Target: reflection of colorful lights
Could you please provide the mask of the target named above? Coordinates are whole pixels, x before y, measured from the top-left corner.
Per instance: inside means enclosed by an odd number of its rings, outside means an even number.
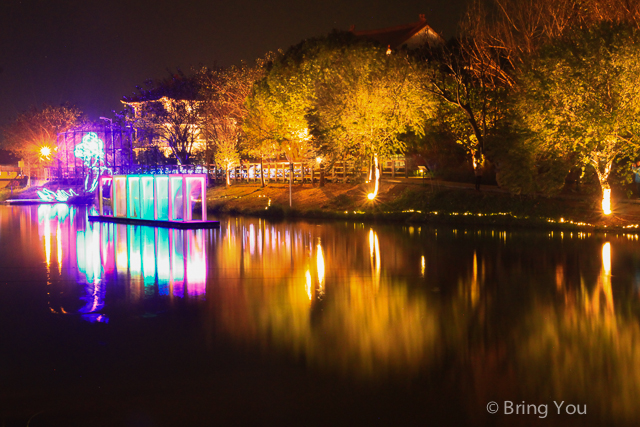
[[[43,256],[48,268],[53,260],[52,249],[57,251],[58,277],[73,276],[73,281],[83,288],[81,295],[82,307],[74,312],[81,314],[83,319],[93,322],[108,322],[108,317],[102,314],[108,282],[125,280],[130,283],[129,297],[135,300],[138,296],[169,295],[184,297],[203,296],[206,292],[207,268],[206,233],[201,230],[173,230],[115,224],[85,224],[69,216],[70,209],[68,205],[38,205],[39,233],[44,250]],[[63,271],[63,250],[68,252],[68,259],[75,261],[76,269],[72,265],[69,270]],[[65,314],[63,307],[49,310],[56,314]],[[64,237],[69,234],[76,237],[70,240]],[[51,242],[55,231],[56,242]],[[144,287],[144,294],[140,292],[142,283]]]
[[[49,220],[45,220],[44,225],[45,250],[46,262],[48,268],[50,265],[51,242],[51,237],[50,222]]]
[[[425,277],[426,263],[425,257],[424,254],[421,258],[421,277]]]
[[[187,251],[186,266],[186,275],[188,286],[188,294],[191,296],[204,295],[206,291],[206,277],[207,273],[206,256],[206,251],[203,230],[185,230],[186,236]]]
[[[36,192],[41,200],[49,202],[55,201],[60,202],[66,202],[70,197],[79,195],[72,189],[67,190],[69,191],[62,190],[60,189],[54,192],[45,188],[45,189]]]
[[[58,222],[57,227],[56,233],[57,253],[58,268],[59,274],[60,276],[62,273],[62,244],[61,233],[60,222]]]

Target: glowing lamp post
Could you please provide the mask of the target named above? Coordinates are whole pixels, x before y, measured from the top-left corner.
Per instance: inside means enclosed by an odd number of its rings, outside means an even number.
[[[320,176],[319,183],[320,187],[323,187],[324,185],[324,171],[322,165],[322,158],[317,156],[316,161],[320,170]]]

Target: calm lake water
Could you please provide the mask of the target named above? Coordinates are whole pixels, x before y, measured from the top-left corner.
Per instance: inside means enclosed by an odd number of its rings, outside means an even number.
[[[397,224],[338,222],[273,222],[251,218],[222,218],[220,229],[188,231],[87,222],[87,209],[56,205],[0,207],[0,400],[3,425],[95,425],[340,425],[627,425],[640,418],[640,241],[635,233],[624,235],[437,227]],[[498,403],[498,414],[488,414],[488,403]]]

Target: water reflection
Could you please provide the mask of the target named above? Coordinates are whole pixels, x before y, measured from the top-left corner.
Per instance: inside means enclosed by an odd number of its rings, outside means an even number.
[[[103,312],[108,287],[114,288],[118,283],[125,283],[128,302],[134,303],[142,299],[156,296],[183,297],[203,297],[205,293],[207,270],[206,263],[207,253],[204,243],[203,230],[174,230],[116,224],[87,222],[86,212],[62,204],[52,205],[41,205],[37,207],[38,235],[43,240],[48,288],[55,284],[60,289],[66,289],[71,281],[81,287],[77,300],[59,297],[57,302],[48,301],[52,313],[79,313],[85,320],[103,322],[108,321],[108,316]],[[52,267],[52,255],[57,260],[57,269]],[[52,237],[56,240],[55,253],[52,253]]]
[[[635,368],[640,365],[640,254],[636,237],[573,233],[545,233],[353,224],[270,223],[259,219],[228,218],[218,230],[182,231],[86,222],[86,213],[59,205],[38,207],[36,219],[30,209],[0,208],[0,251],[10,258],[6,248],[13,240],[28,242],[46,268],[45,279],[50,311],[54,313],[77,313],[89,320],[104,321],[125,307],[143,307],[143,312],[162,313],[178,303],[202,312],[204,334],[213,349],[220,334],[230,341],[299,360],[316,370],[372,381],[428,379],[434,387],[452,387],[463,397],[470,415],[484,416],[487,401],[514,400],[548,404],[555,400],[588,405],[589,413],[614,421],[630,421],[639,415],[635,403],[640,396],[640,377]],[[30,230],[37,223],[37,240]]]

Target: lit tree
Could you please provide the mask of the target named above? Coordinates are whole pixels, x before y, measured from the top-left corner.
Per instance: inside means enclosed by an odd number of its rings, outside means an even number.
[[[610,192],[608,179],[616,159],[628,155],[633,156],[640,145],[640,129],[637,118],[640,113],[640,65],[637,60],[640,49],[640,33],[627,25],[602,24],[587,30],[575,31],[545,48],[521,77],[521,91],[518,105],[523,121],[543,145],[551,148],[560,155],[576,155],[581,163],[590,165],[594,168],[603,192],[603,211],[610,213],[607,203]]]
[[[31,166],[40,163],[44,164],[55,154],[57,134],[68,130],[84,121],[83,114],[79,109],[66,105],[56,107],[44,104],[40,107],[33,106],[25,112],[18,115],[15,121],[3,128],[3,135],[2,148],[7,150],[23,160],[28,174]]]
[[[400,134],[411,132],[422,134],[425,121],[434,111],[433,97],[425,91],[419,67],[402,53],[387,55],[386,50],[369,42],[356,39],[350,34],[334,33],[327,37],[309,40],[291,48],[274,63],[267,76],[256,87],[253,95],[249,100],[249,115],[244,125],[248,134],[264,146],[272,145],[290,161],[308,159],[321,152],[330,163],[345,156],[361,159],[400,153],[406,148]]]
[[[402,52],[387,54],[386,49],[364,42],[356,42],[337,47],[330,47],[322,61],[321,68],[328,70],[317,90],[315,107],[309,120],[315,123],[314,129],[320,142],[324,142],[326,150],[335,156],[348,155],[363,159],[373,158],[373,173],[371,179],[375,179],[375,188],[368,198],[373,199],[377,194],[379,174],[378,158],[403,153],[407,147],[401,135],[409,133],[423,135],[426,119],[434,116],[436,104],[433,96],[425,90],[422,71],[419,64]]]
[[[560,157],[554,150],[536,143],[515,123],[509,123],[511,114],[509,110],[511,94],[518,86],[517,76],[542,47],[576,28],[585,28],[603,22],[625,22],[637,27],[640,22],[640,1],[614,0],[473,0],[462,21],[460,43],[451,53],[440,56],[436,62],[444,76],[440,85],[433,84],[431,88],[451,107],[453,114],[440,115],[449,129],[466,131],[469,127],[473,132],[464,132],[456,139],[466,145],[472,146],[476,143],[480,151],[488,153],[495,164],[499,164],[502,184],[513,191],[553,193],[561,188],[572,159]],[[432,83],[436,83],[439,73],[432,73]],[[465,142],[465,134],[474,136],[471,140]]]
[[[225,168],[227,186],[229,182],[229,169],[240,163],[239,143],[244,137],[242,125],[247,115],[247,110],[245,102],[252,90],[254,83],[265,75],[264,67],[271,55],[269,54],[263,59],[257,60],[254,66],[242,65],[238,67],[234,66],[224,69],[208,69],[204,68],[200,71],[203,120],[203,131],[207,144],[207,154],[212,148],[214,160]],[[262,159],[262,150],[247,153],[253,155],[257,154]]]
[[[640,24],[640,2],[635,0],[474,0],[469,6],[461,24],[463,41],[462,46],[464,54],[469,64],[469,71],[488,82],[513,87],[516,83],[514,71],[518,70],[545,44],[562,36],[566,32],[576,28],[584,28],[604,22],[625,22],[636,27]]]
[[[314,82],[316,75],[310,68],[313,64],[308,61],[300,61],[297,56],[297,52],[301,45],[289,49],[288,53],[274,61],[265,77],[254,86],[252,95],[247,101],[248,114],[244,123],[244,129],[247,135],[252,151],[262,151],[266,153],[284,156],[290,162],[307,160],[313,156],[312,147],[306,117],[307,112],[311,109],[314,96]]]
[[[322,66],[331,70],[323,79],[318,87],[313,113],[317,131],[323,141],[339,154],[350,151],[369,156],[387,156],[403,152],[406,146],[400,135],[411,132],[422,135],[426,119],[435,114],[435,99],[424,89],[421,70],[418,65],[401,52],[388,55],[385,49],[369,44],[359,43],[331,50]]]

